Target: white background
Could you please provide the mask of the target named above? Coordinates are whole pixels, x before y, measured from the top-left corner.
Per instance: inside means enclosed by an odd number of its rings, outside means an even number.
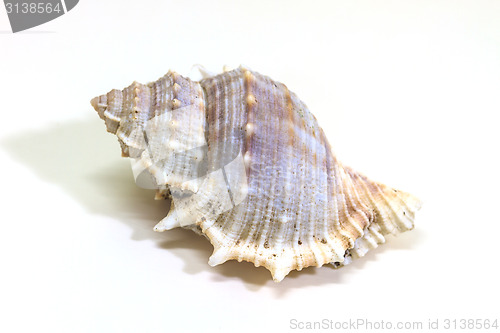
[[[500,197],[499,192],[500,92],[500,1],[157,1],[110,1],[82,0],[71,12],[55,20],[22,33],[12,34],[4,8],[0,7],[0,140],[1,193],[0,272],[0,332],[292,332],[289,320],[307,321],[365,319],[375,321],[424,321],[439,318],[441,326],[446,318],[500,319],[499,265]],[[400,236],[352,264],[337,271],[326,266],[292,273],[277,285],[268,272],[249,263],[228,262],[214,269],[206,264],[212,249],[208,241],[187,230],[156,233],[151,228],[167,213],[165,202],[154,201],[152,192],[138,188],[133,182],[129,162],[121,158],[118,144],[88,103],[92,97],[137,81],[144,83],[155,80],[171,69],[188,76],[194,63],[218,73],[225,64],[236,68],[240,63],[282,82],[301,97],[317,117],[339,159],[376,180],[417,195],[424,203],[414,230]]]

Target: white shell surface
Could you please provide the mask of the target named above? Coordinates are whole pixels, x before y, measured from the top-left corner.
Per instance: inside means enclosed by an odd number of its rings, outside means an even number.
[[[172,72],[155,82],[144,85],[136,83],[122,91],[115,90],[94,99],[92,103],[110,131],[118,136],[124,156],[135,158],[135,172],[149,171],[159,197],[172,197],[172,207],[167,217],[156,226],[155,230],[162,231],[182,226],[206,235],[215,249],[209,260],[209,265],[218,265],[228,260],[249,261],[270,270],[275,281],[280,281],[292,270],[332,263],[335,267],[345,264],[385,242],[385,235],[399,233],[413,228],[414,212],[420,208],[420,202],[408,194],[371,181],[349,168],[344,167],[332,153],[325,135],[307,106],[283,84],[245,68],[239,68],[195,82]]]

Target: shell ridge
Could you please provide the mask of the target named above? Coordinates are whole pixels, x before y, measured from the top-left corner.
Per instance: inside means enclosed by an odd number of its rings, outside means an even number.
[[[397,213],[391,201],[385,193],[395,193],[394,190],[388,187],[381,188],[377,183],[373,182],[351,170],[350,175],[364,188],[366,197],[370,198],[375,209],[378,213],[375,217],[372,225],[379,225],[381,228],[381,234],[385,235],[389,233],[396,234],[408,230],[408,227],[413,227],[413,219],[408,215],[402,214],[408,219],[406,223],[401,220]],[[393,198],[395,198],[399,201],[402,199],[397,195],[393,195]],[[372,195],[377,195],[378,199]]]
[[[267,268],[278,283],[291,271],[331,263],[335,266],[345,265],[385,242],[387,234],[396,234],[413,228],[414,215],[421,205],[420,201],[409,194],[372,181],[340,163],[333,154],[323,131],[305,104],[283,84],[242,66],[218,75],[206,75],[199,83],[170,71],[161,78],[145,85],[135,82],[122,90],[114,90],[92,99],[91,104],[105,123],[107,130],[117,136],[124,156],[136,159],[132,166],[136,182],[142,171],[147,170],[156,180],[156,199],[171,197],[171,210],[155,227],[156,232],[179,227],[188,228],[208,238],[214,249],[208,261],[212,266],[221,264],[228,260],[248,261]],[[228,165],[238,158],[246,175],[245,196],[235,197],[242,183],[237,181],[241,173],[232,174]]]

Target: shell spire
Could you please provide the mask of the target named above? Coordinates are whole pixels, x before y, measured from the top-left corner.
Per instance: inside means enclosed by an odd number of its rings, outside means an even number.
[[[208,264],[215,266],[229,260],[248,261],[267,268],[278,283],[291,271],[330,263],[336,267],[347,264],[385,241],[388,234],[396,234],[412,229],[415,213],[421,206],[420,201],[409,194],[372,181],[348,167],[344,167],[333,154],[323,131],[304,103],[284,85],[256,72],[241,67],[218,75],[206,74],[201,81],[193,81],[172,71],[155,82],[144,85],[135,82],[121,91],[115,90],[93,99],[91,104],[105,122],[109,132],[118,136],[123,156],[132,157],[134,174],[139,185],[141,179],[149,179],[148,186],[157,190],[156,198],[172,198],[172,207],[167,216],[154,228],[157,232],[179,227],[188,228],[205,236],[215,248]]]

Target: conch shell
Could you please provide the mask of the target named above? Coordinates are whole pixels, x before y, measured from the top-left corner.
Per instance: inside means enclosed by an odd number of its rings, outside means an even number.
[[[213,267],[229,260],[248,261],[267,268],[278,283],[291,271],[326,264],[340,266],[349,263],[385,241],[386,235],[399,233],[413,228],[414,213],[421,207],[420,201],[411,195],[372,181],[348,167],[342,165],[333,154],[323,131],[304,103],[283,84],[248,69],[241,67],[218,75],[208,75],[198,83],[171,71],[157,81],[145,85],[135,82],[123,90],[112,90],[107,94],[92,99],[91,103],[105,123],[108,131],[117,135],[124,157],[131,157],[134,174],[139,185],[157,189],[156,199],[171,198],[172,206],[167,216],[155,226],[155,231],[162,231],[183,226],[206,236],[215,249],[208,262]]]

